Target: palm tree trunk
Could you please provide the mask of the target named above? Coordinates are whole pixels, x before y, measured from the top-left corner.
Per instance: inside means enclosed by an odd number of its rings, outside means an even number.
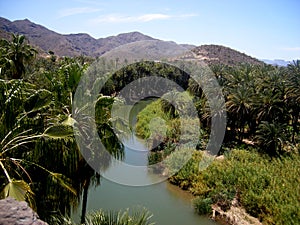
[[[85,223],[85,219],[86,213],[87,203],[88,191],[90,183],[90,179],[89,177],[87,181],[86,179],[86,182],[84,186],[83,194],[82,205],[81,221],[81,224],[84,224]]]

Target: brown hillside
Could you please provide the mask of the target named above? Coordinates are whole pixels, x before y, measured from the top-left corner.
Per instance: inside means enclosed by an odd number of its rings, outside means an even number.
[[[151,40],[155,40],[155,39],[137,32],[122,34],[105,38],[95,39],[87,34],[75,34],[63,35],[50,30],[43,26],[36,24],[32,22],[27,19],[14,21],[12,22],[4,18],[0,18],[0,38],[7,38],[7,33],[17,33],[25,35],[31,44],[40,48],[45,52],[52,51],[59,56],[74,56],[78,55],[97,56],[101,55],[106,52],[112,49],[121,45],[131,43],[136,41]]]
[[[245,54],[224,46],[216,45],[204,45],[197,47],[190,45],[179,45],[173,42],[162,41],[143,34],[138,32],[134,32],[121,34],[104,38],[96,39],[85,33],[63,35],[50,30],[43,26],[33,23],[27,19],[23,20],[11,21],[0,17],[0,38],[8,38],[10,33],[15,33],[24,34],[30,43],[36,47],[41,53],[45,53],[52,51],[59,56],[74,56],[83,55],[95,57],[104,55],[109,58],[117,58],[120,60],[134,61],[143,59],[156,60],[169,58],[169,59],[200,60],[208,64],[216,64],[237,65],[241,63],[258,64],[264,63]]]
[[[226,47],[219,45],[202,45],[200,46],[195,48],[191,51],[194,53],[194,57],[201,60],[209,64],[223,64],[232,66],[237,65],[242,63],[253,64],[263,64],[263,62],[257,59],[240,52],[227,47]]]

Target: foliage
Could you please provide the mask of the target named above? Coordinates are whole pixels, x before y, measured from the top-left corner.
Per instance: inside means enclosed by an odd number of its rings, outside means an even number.
[[[152,216],[149,212],[149,211],[145,209],[139,210],[132,210],[126,209],[128,210],[115,212],[113,211],[102,211],[93,212],[87,215],[85,224],[88,225],[154,225],[154,223],[150,221],[150,220]]]
[[[262,152],[266,152],[272,156],[286,152],[289,147],[295,145],[299,139],[299,119],[300,111],[299,107],[300,103],[299,86],[299,70],[300,61],[296,60],[287,67],[275,67],[267,65],[247,65],[247,64],[231,67],[220,65],[212,68],[218,81],[221,86],[225,99],[227,118],[227,130],[224,145],[233,141],[237,141],[240,143],[246,140],[252,141]],[[137,131],[140,136],[150,138],[150,133],[148,127],[155,111],[161,109],[169,118],[167,125],[178,119],[180,109],[185,112],[189,111],[188,107],[181,103],[180,94],[173,91],[169,95],[170,100],[162,99],[160,101],[161,107],[158,102],[151,112],[147,108],[139,114],[139,118],[137,126]],[[204,135],[209,136],[211,121],[211,116],[218,116],[225,108],[219,108],[217,100],[211,103],[217,111],[213,112],[202,89],[193,79],[189,79],[188,87],[187,91],[194,96],[193,100],[198,112],[201,124],[201,132],[205,131]],[[180,126],[176,124],[171,130],[177,130],[177,141],[179,136]],[[171,137],[174,132],[169,132],[165,141],[171,141]],[[161,111],[159,111],[159,117],[164,118]],[[265,132],[268,127],[270,132]],[[267,147],[264,143],[269,143]],[[176,105],[177,111],[174,111]]]
[[[46,133],[42,133],[45,115],[45,111],[52,107],[52,96],[50,92],[42,89],[36,91],[34,86],[20,80],[12,80],[10,81],[2,81],[4,94],[3,96],[4,104],[1,113],[1,119],[4,125],[1,130],[0,155],[1,172],[3,172],[6,179],[0,175],[1,182],[3,182],[2,193],[2,198],[10,196],[20,200],[27,200],[32,208],[36,209],[36,201],[41,195],[34,195],[38,193],[35,185],[37,173],[32,171],[38,171],[55,184],[69,192],[76,196],[76,192],[73,188],[67,177],[60,173],[51,171],[47,168],[53,169],[53,164],[45,169],[45,164],[41,163],[37,157],[33,157],[36,144],[46,136]],[[11,109],[14,114],[7,114]]]
[[[18,35],[12,34],[12,40],[11,42],[4,39],[0,40],[0,56],[1,54],[0,67],[2,70],[2,67],[4,71],[1,70],[0,76],[0,77],[4,76],[1,74],[3,71],[3,74],[7,77],[15,79],[20,79],[25,73],[26,68],[25,67],[25,63],[27,63],[34,57],[37,52],[34,48],[25,42],[25,36],[23,35]]]
[[[194,201],[194,206],[199,212],[203,212],[203,209],[208,200],[203,199],[211,199],[213,204],[217,204],[225,210],[230,208],[232,198],[237,198],[238,202],[253,216],[258,218],[266,224],[298,224],[300,220],[298,208],[300,207],[299,200],[300,196],[299,187],[299,179],[300,157],[296,154],[279,158],[271,158],[266,155],[262,155],[254,151],[237,150],[233,150],[227,154],[224,160],[215,160],[205,171],[198,171],[190,166],[191,161],[195,165],[201,160],[195,157],[185,166],[182,169],[185,175],[180,172],[171,178],[171,181],[177,181],[177,185],[182,186],[183,184],[188,187],[195,195],[200,195],[199,199]]]
[[[262,148],[267,149],[264,151],[270,151],[269,155],[276,154],[280,154],[282,150],[286,140],[286,132],[283,125],[279,123],[270,123],[266,121],[262,121],[258,128],[257,134],[256,138]]]
[[[207,215],[211,214],[212,211],[211,206],[212,202],[211,198],[206,198],[198,197],[193,200],[193,204],[196,212],[201,215]]]
[[[144,138],[149,138],[152,136],[152,132],[157,130],[161,124],[156,124],[156,126],[152,127],[150,127],[150,121],[156,118],[160,118],[161,120],[168,121],[169,119],[168,115],[167,115],[163,112],[161,108],[160,101],[156,101],[147,106],[138,114],[137,119],[138,122],[136,126],[136,134],[141,137]],[[152,123],[153,126],[156,123]]]
[[[152,215],[146,208],[136,207],[136,208],[117,211],[103,211],[105,210],[92,211],[87,214],[85,220],[85,225],[154,225],[155,223],[151,221]],[[50,224],[65,225],[77,225],[70,217],[59,214],[58,215],[54,215],[49,219]]]
[[[189,75],[182,70],[181,70],[174,66],[169,65],[165,63],[156,62],[152,61],[143,61],[128,65],[118,70],[114,73],[112,75],[106,83],[102,93],[106,95],[110,95],[115,92],[119,92],[124,87],[132,82],[144,77],[156,76],[166,78],[175,82],[179,85],[184,89],[188,89]],[[135,97],[139,98],[140,91],[139,93],[138,88],[135,91]],[[152,85],[156,87],[161,87],[161,84],[157,83]],[[153,82],[157,82],[154,79]]]

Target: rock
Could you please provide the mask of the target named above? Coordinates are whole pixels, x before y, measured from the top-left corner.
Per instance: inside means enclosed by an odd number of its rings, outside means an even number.
[[[27,203],[23,201],[23,202],[18,201],[13,198],[8,197],[8,198],[0,200],[0,225],[48,225],[47,223],[40,220],[36,212],[35,212],[29,207]]]
[[[236,198],[232,202],[231,208],[227,211],[226,212],[221,209],[218,205],[214,205],[212,206],[213,214],[212,218],[215,220],[219,220],[222,224],[237,225],[262,225],[262,224],[258,219],[253,217],[246,212],[241,206],[240,207]]]

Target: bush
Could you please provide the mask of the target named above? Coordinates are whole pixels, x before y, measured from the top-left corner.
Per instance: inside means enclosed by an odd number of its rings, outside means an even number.
[[[211,198],[207,198],[197,197],[197,198],[193,200],[193,205],[196,212],[201,215],[207,215],[211,214],[212,210],[212,208],[211,206],[213,202]]]
[[[149,212],[149,211],[145,209],[139,210],[132,210],[126,209],[128,210],[115,212],[116,211],[102,211],[102,210],[95,212],[89,213],[86,217],[85,225],[155,225],[150,220],[152,216]]]
[[[227,211],[231,208],[233,197],[234,199],[234,193],[230,193],[226,192],[228,193],[218,193],[212,197],[212,201],[218,205],[223,211]]]

